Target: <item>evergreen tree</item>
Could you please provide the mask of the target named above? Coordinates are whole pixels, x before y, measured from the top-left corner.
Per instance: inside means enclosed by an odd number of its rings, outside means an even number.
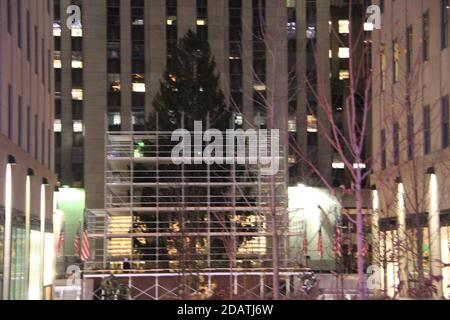
[[[227,108],[224,95],[220,87],[220,77],[216,69],[216,64],[208,42],[203,40],[190,29],[185,36],[173,50],[169,68],[165,72],[160,84],[160,90],[153,102],[153,111],[149,117],[147,126],[150,130],[171,131],[181,128],[193,131],[194,121],[202,120],[206,128],[208,114],[210,127],[222,130],[230,128],[231,114]],[[184,126],[181,118],[184,113]]]
[[[148,119],[147,126],[149,131],[171,132],[182,127],[192,132],[194,128],[194,121],[203,121],[203,130],[210,128],[218,129],[222,131],[232,127],[232,114],[227,108],[224,95],[220,87],[220,77],[216,69],[216,64],[211,52],[209,44],[193,32],[189,30],[185,37],[181,39],[172,52],[171,59],[160,83],[160,90],[153,102],[153,110]],[[197,249],[209,247],[213,267],[229,268],[227,256],[226,239],[219,237],[211,237],[209,244],[204,236],[191,236],[193,234],[205,232],[208,223],[206,211],[186,212],[181,209],[177,212],[160,211],[157,215],[153,213],[135,213],[135,228],[145,233],[167,232],[179,232],[179,236],[171,238],[161,237],[149,237],[145,239],[135,239],[134,244],[135,253],[148,261],[159,255],[157,268],[164,269],[168,266],[160,261],[174,258],[168,255],[174,248],[178,254],[178,265],[181,270],[194,271],[206,267],[206,252]],[[158,167],[160,172],[159,179],[173,183],[195,183],[205,180],[205,172],[209,171],[214,182],[232,182],[232,165],[219,165],[193,164],[184,166],[184,175],[180,177],[180,167],[169,163],[159,163]],[[208,187],[191,185],[183,188],[183,196],[179,188],[160,188],[157,195],[154,188],[143,188],[141,202],[143,207],[154,205],[157,197],[160,207],[179,202],[181,208],[181,199],[190,206],[206,207],[205,200],[208,195]],[[209,186],[210,207],[232,204],[230,186]],[[216,212],[210,220],[211,231],[222,232],[225,225],[229,227],[233,218],[231,212]],[[145,142],[145,149],[170,154],[170,136],[159,138],[159,146],[150,141]],[[135,182],[156,182],[155,171],[146,174],[146,165],[141,164],[135,171]],[[245,166],[235,167],[240,173],[239,181],[254,181],[246,171]],[[248,201],[249,205],[254,205],[254,199],[243,198],[251,191],[244,189],[242,195],[237,197],[236,202]],[[257,231],[254,227],[241,225],[236,221],[236,228],[245,227],[247,232]],[[236,249],[247,238],[241,237],[234,245]],[[197,279],[198,283],[190,286],[199,286],[201,281]],[[167,150],[160,145],[168,145]],[[189,237],[185,236],[186,231],[190,233]],[[156,230],[156,221],[158,221],[158,230]],[[177,231],[172,226],[178,226]]]

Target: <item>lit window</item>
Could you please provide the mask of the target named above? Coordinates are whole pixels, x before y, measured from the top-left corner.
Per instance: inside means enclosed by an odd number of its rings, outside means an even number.
[[[287,8],[295,8],[296,4],[296,1],[294,0],[287,0],[286,3]]]
[[[62,132],[62,124],[60,119],[55,119],[54,124],[54,131],[55,133]]]
[[[339,79],[342,80],[346,80],[350,78],[350,74],[348,70],[340,70],[339,75]]]
[[[333,53],[331,49],[329,51],[329,58],[331,59],[333,57]]]
[[[243,116],[240,114],[239,114],[235,116],[235,124],[238,126],[242,126],[243,124]]]
[[[172,25],[176,23],[177,17],[175,16],[169,16],[167,19],[167,25]]]
[[[72,89],[72,98],[73,100],[82,101],[83,99],[83,90],[81,89]]]
[[[132,23],[132,25],[136,25],[134,26],[140,25],[144,25],[144,20],[142,19],[134,19]]]
[[[73,121],[73,132],[76,133],[82,133],[83,131],[83,122],[79,120],[75,120],[77,121]]]
[[[74,23],[76,24],[72,24],[71,32],[71,36],[74,37],[82,37],[83,35],[83,31],[81,23]]]
[[[362,163],[354,163],[353,165],[354,169],[366,169],[366,164]]]
[[[314,39],[316,36],[316,28],[313,26],[308,26],[306,33],[307,39]]]
[[[146,88],[145,83],[133,83],[132,86],[132,91],[135,92],[146,92]]]
[[[71,62],[72,68],[77,69],[82,69],[83,67],[83,61],[81,60],[72,60],[72,64]]]
[[[297,124],[296,119],[290,119],[288,123],[288,131],[291,132],[297,132]]]
[[[318,123],[317,118],[313,115],[308,115],[307,118],[307,132],[313,133],[317,133],[318,131]]]
[[[113,112],[108,114],[109,125],[112,125],[117,126],[121,125],[121,114],[118,112]]]
[[[338,21],[339,33],[342,34],[348,34],[349,32],[349,27],[350,23],[349,20],[340,20]]]
[[[345,169],[345,164],[341,161],[339,161],[335,160],[334,162],[333,160],[332,167],[334,169],[338,169],[340,170]]]
[[[206,20],[204,19],[197,19],[196,23],[198,27],[199,26],[205,26],[206,24]]]
[[[364,31],[373,31],[374,29],[374,24],[370,22],[366,22],[365,24],[364,22]]]
[[[266,89],[266,85],[261,83],[257,84],[254,85],[254,90],[257,91],[265,91]]]
[[[56,37],[60,37],[61,35],[61,26],[59,22],[55,22],[54,24],[53,22],[53,36]]]
[[[54,62],[54,68],[57,69],[61,69],[62,67],[62,61],[59,59],[55,59]]]
[[[341,47],[340,49],[339,47],[339,52],[338,54],[339,58],[346,59],[348,59],[350,56],[350,52],[349,48],[345,47]]]

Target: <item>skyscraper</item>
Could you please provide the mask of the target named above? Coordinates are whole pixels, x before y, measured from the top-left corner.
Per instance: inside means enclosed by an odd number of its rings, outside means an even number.
[[[54,172],[53,124],[54,108],[53,45],[51,36],[52,26],[52,1],[39,2],[28,0],[8,0],[0,2],[0,197],[0,231],[1,293],[3,299],[33,299],[48,298],[48,290],[43,289],[53,285],[53,194],[56,178]]]

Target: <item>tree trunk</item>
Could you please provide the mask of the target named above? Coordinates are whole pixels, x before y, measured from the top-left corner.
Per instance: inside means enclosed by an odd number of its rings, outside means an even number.
[[[357,231],[357,260],[358,282],[358,286],[359,296],[360,300],[366,300],[366,289],[365,264],[365,260],[363,252],[364,250],[364,231],[363,208],[363,199],[361,185],[360,183],[357,183],[356,188],[356,199],[357,219],[356,223]],[[361,177],[361,170],[357,170],[358,179],[362,178]]]

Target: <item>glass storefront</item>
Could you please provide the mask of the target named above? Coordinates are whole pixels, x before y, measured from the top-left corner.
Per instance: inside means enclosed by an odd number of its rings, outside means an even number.
[[[29,300],[39,300],[41,297],[40,278],[40,249],[41,241],[40,232],[32,230],[30,236],[31,240],[30,249],[30,274],[29,293],[28,291],[29,296]]]
[[[45,236],[45,245],[44,250],[45,248],[44,259],[44,280],[43,278],[44,284],[43,282],[44,287],[52,286],[53,282],[54,268],[54,251],[55,246],[54,241],[54,235],[51,233],[46,233]]]
[[[25,281],[24,283],[25,275],[26,260],[25,253],[25,239],[26,233],[24,229],[18,228],[13,228],[12,233],[11,260],[10,297],[11,300],[22,300],[26,299],[25,288]]]
[[[30,276],[28,293],[26,292],[25,277],[25,273],[27,261],[26,252],[26,231],[22,228],[12,227],[11,250],[11,263],[9,300],[24,300],[29,298],[31,300],[41,300],[43,291],[40,287],[40,268],[41,240],[40,231],[31,230],[30,239]],[[54,267],[54,237],[53,233],[45,233],[45,257],[44,262],[45,266],[44,279],[44,286],[51,287],[53,283]],[[4,237],[4,226],[0,225],[0,300],[2,293],[3,271]]]
[[[442,271],[443,271],[443,280],[444,296],[449,299],[450,299],[450,265],[449,267],[450,261],[450,226],[443,226],[441,229],[441,254],[442,262],[448,267],[444,267]]]

